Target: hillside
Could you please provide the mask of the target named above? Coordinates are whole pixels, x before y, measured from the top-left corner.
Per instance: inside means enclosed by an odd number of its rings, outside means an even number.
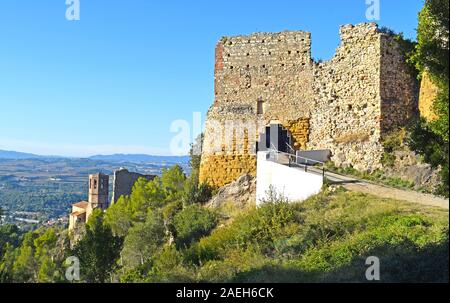
[[[85,158],[88,159],[97,161],[118,162],[145,163],[155,162],[160,163],[186,163],[190,160],[188,156],[158,156],[142,154],[114,154],[110,155],[96,155]],[[16,160],[31,159],[53,159],[57,158],[78,159],[75,157],[68,157],[56,156],[42,155],[13,151],[0,150],[0,159]],[[79,159],[85,159],[80,157],[79,157]]]
[[[183,253],[188,260],[197,266],[193,270],[198,281],[231,282],[365,282],[365,259],[370,256],[377,256],[381,262],[381,282],[437,282],[448,281],[448,211],[420,206],[389,199],[381,199],[374,196],[350,192],[340,189],[335,192],[326,191],[302,203],[290,205],[286,205],[282,203],[269,205],[240,216],[229,226],[217,229],[209,236],[198,241]]]
[[[11,159],[15,160],[22,159],[34,159],[41,158],[44,156],[41,156],[29,153],[25,153],[13,151],[0,150],[0,159]]]
[[[162,177],[151,181],[141,180],[135,185],[132,195],[121,199],[104,213],[96,209],[86,226],[86,234],[71,250],[67,245],[69,238],[67,231],[58,228],[42,229],[23,235],[21,244],[14,244],[15,253],[10,246],[10,252],[3,255],[0,267],[0,279],[16,282],[64,282],[64,255],[73,254],[79,256],[83,269],[81,282],[340,282],[366,282],[366,259],[372,255],[380,259],[381,282],[448,282],[448,241],[449,223],[448,210],[376,197],[368,194],[348,192],[341,187],[327,187],[319,194],[301,203],[288,203],[278,194],[269,195],[266,203],[261,207],[233,207],[232,202],[205,204],[212,196],[209,188],[195,184],[195,177],[186,177],[178,166],[162,172]],[[9,232],[5,229],[4,239],[11,244]],[[43,250],[48,252],[43,260],[38,252]],[[7,247],[1,242],[0,252]]]
[[[163,162],[172,163],[186,163],[190,160],[188,156],[157,156],[141,154],[114,154],[112,155],[97,155],[89,157],[89,159],[113,162],[131,162],[135,163],[148,162],[152,162],[165,163]]]

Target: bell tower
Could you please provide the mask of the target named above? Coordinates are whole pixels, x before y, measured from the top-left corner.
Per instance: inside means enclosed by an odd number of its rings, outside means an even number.
[[[88,201],[92,209],[99,208],[105,210],[109,205],[109,176],[101,173],[97,174],[89,175],[89,194]]]

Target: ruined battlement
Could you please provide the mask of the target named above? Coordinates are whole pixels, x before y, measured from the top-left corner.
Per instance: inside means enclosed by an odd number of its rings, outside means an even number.
[[[201,180],[219,186],[229,183],[244,173],[253,173],[256,166],[256,145],[266,125],[276,122],[289,131],[295,149],[328,149],[332,151],[332,160],[338,165],[352,166],[358,169],[369,170],[380,168],[383,149],[381,142],[383,135],[397,126],[404,125],[417,111],[418,89],[416,81],[408,72],[400,46],[394,38],[381,32],[374,22],[355,25],[345,25],[340,27],[341,42],[332,58],[324,62],[314,62],[311,57],[311,34],[303,31],[288,31],[277,33],[258,33],[246,36],[223,37],[216,46],[215,79],[215,99],[207,117],[200,175]]]
[[[305,65],[310,63],[311,59],[311,44],[310,33],[299,31],[287,31],[279,33],[258,33],[247,36],[225,37],[220,40],[216,49],[217,55],[216,60],[216,72],[244,68],[260,69],[296,65]]]

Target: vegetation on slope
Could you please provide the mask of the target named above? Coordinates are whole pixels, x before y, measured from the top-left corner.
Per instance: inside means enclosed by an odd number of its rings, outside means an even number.
[[[431,122],[423,120],[416,122],[412,129],[412,133],[410,145],[415,151],[424,156],[426,162],[437,168],[441,168],[442,185],[439,191],[439,193],[448,197],[449,193],[449,83],[449,0],[426,0],[424,6],[419,15],[418,34],[417,38],[418,42],[414,51],[411,55],[409,61],[415,64],[416,68],[420,73],[427,72],[430,76],[432,81],[438,88],[438,93],[433,103],[433,110],[437,117],[437,119]]]
[[[64,282],[64,261],[67,256],[79,256],[81,264],[81,279],[85,282],[312,282],[365,282],[366,257],[377,256],[381,261],[381,282],[439,282],[448,280],[448,211],[379,198],[367,195],[328,189],[304,202],[289,204],[281,196],[271,195],[262,207],[239,214],[227,224],[217,225],[225,220],[223,215],[204,208],[197,201],[187,205],[182,204],[185,189],[180,182],[187,182],[177,166],[165,172],[160,181],[141,181],[137,183],[132,194],[122,206],[124,211],[119,226],[113,218],[116,214],[109,209],[104,216],[98,212],[91,218],[84,236],[72,250],[67,244],[67,235],[58,230],[50,229],[27,233],[18,241],[15,232],[2,229],[0,277],[2,281],[19,282]],[[167,184],[179,184],[176,190]]]

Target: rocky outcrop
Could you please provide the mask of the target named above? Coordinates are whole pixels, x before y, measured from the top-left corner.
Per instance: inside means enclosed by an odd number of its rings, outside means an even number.
[[[414,183],[414,190],[423,190],[430,193],[436,192],[437,187],[441,185],[441,180],[439,170],[433,169],[430,164],[422,163],[419,156],[413,152],[405,149],[405,150],[394,152],[395,158],[394,165],[390,167],[384,167],[383,172],[388,177],[398,178]]]
[[[237,209],[245,209],[254,205],[256,205],[256,178],[247,174],[240,177],[235,181],[221,188],[218,192],[206,205],[206,207],[213,208],[219,208],[223,206],[228,203],[231,203]]]

